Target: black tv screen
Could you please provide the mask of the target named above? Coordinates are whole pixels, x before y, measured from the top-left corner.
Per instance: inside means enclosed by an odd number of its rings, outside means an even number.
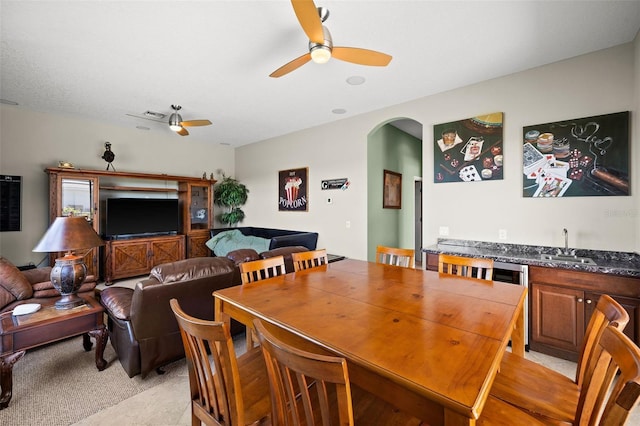
[[[178,233],[180,222],[179,204],[178,199],[127,198],[108,198],[106,201],[104,234],[106,238],[113,238],[152,235],[168,235]]]

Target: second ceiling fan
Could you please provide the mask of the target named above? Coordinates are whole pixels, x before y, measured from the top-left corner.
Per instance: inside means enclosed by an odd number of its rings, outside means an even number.
[[[294,11],[302,28],[309,39],[309,52],[287,63],[271,73],[270,77],[278,78],[291,72],[312,60],[317,63],[326,63],[332,56],[337,59],[362,65],[375,66],[386,66],[391,61],[392,56],[376,51],[361,48],[333,46],[333,42],[329,30],[321,24],[329,17],[329,11],[322,7],[317,7],[312,0],[291,0]]]
[[[181,106],[172,104],[171,107],[174,111],[170,116],[169,121],[169,128],[174,131],[181,136],[186,136],[190,134],[184,127],[205,126],[212,124],[210,120],[203,119],[199,120],[191,120],[183,121],[181,116],[178,112],[181,108]]]

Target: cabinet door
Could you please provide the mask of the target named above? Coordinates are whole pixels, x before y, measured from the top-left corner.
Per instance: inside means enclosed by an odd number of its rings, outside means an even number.
[[[211,181],[204,181],[201,183],[181,183],[179,186],[179,194],[182,206],[183,234],[201,233],[212,228],[213,220],[213,193]]]
[[[173,262],[179,260],[184,259],[184,236],[178,236],[169,238],[153,240],[150,243],[150,253],[152,253],[151,264],[149,265],[149,269],[160,264]]]
[[[538,343],[573,352],[577,355],[584,335],[585,324],[584,301],[584,291],[535,283],[531,283],[532,307],[532,325],[531,346],[533,350]]]
[[[50,180],[50,224],[54,221],[56,217],[79,216],[86,218],[96,232],[99,233],[99,211],[97,207],[99,196],[98,178],[80,175],[74,175],[63,173],[51,173],[49,178]],[[93,275],[97,277],[99,276],[98,248],[88,251],[84,257],[84,261],[87,268],[87,275]],[[64,255],[64,253],[52,253],[50,257],[52,265],[55,259]]]
[[[109,242],[106,252],[108,256],[107,261],[107,270],[105,280],[109,282],[114,279],[133,276],[142,275],[149,272],[149,245],[147,241],[142,241],[131,240],[123,241]]]
[[[197,235],[191,235],[187,237],[187,258],[204,257],[209,257],[211,254],[209,248],[204,244],[210,239],[210,235],[208,232],[207,234]]]
[[[623,332],[637,344],[640,342],[640,299],[626,297],[613,295],[609,295],[615,300],[626,310],[629,315],[629,322]],[[588,323],[601,294],[591,293],[585,293],[585,300],[586,301],[585,308],[586,322]]]

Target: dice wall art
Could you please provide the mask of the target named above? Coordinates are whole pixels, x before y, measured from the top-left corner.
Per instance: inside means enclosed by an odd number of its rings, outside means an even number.
[[[630,171],[629,166],[629,111],[529,126],[523,127],[523,197],[547,198],[581,196],[629,196]]]

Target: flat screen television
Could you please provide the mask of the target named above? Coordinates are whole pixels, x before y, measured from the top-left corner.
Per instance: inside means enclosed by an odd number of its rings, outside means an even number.
[[[107,198],[106,203],[104,222],[104,238],[111,239],[158,235],[172,235],[179,233],[180,221],[179,199],[129,198]]]

